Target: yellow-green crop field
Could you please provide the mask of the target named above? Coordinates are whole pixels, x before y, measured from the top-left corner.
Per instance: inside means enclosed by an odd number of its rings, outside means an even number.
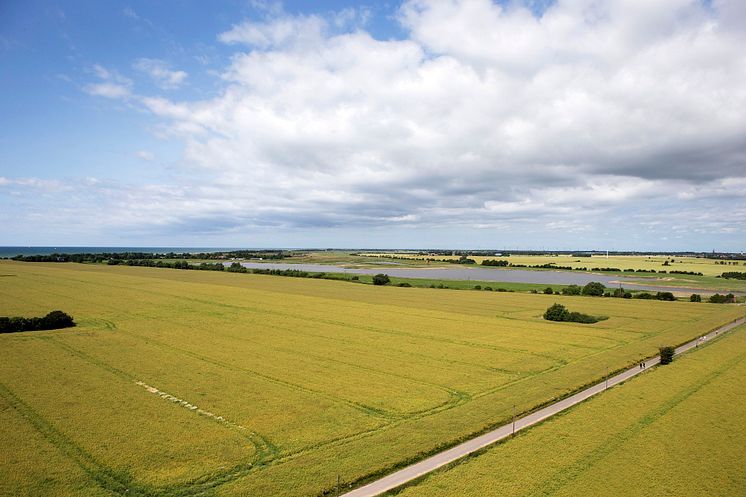
[[[723,272],[736,271],[742,272],[746,271],[746,261],[729,261],[729,265],[718,264],[718,260],[704,258],[652,255],[626,256],[610,256],[574,257],[570,255],[549,256],[545,255],[511,255],[507,257],[493,256],[469,256],[479,264],[485,259],[498,260],[506,260],[513,264],[532,266],[553,263],[558,266],[570,267],[577,269],[607,268],[612,267],[622,270],[629,269],[638,269],[662,271],[683,271],[701,273],[705,276],[720,276]],[[399,258],[418,260],[423,260],[429,257],[440,259],[457,260],[460,256],[425,256],[403,252],[397,253],[383,254],[379,253],[361,254],[371,258],[392,256]],[[644,273],[640,275],[629,275],[630,277],[637,276],[644,276]],[[663,265],[666,261],[670,261],[668,266]]]
[[[0,335],[0,495],[312,496],[334,489],[338,474],[344,484],[384,471],[508,419],[515,403],[522,412],[657,351],[659,345],[678,344],[744,314],[741,306],[484,292],[465,292],[373,286],[331,281],[244,274],[79,264],[38,264],[1,261],[0,266],[0,316],[38,316],[59,308],[75,317],[77,328]],[[581,312],[610,317],[594,325],[545,322],[540,315],[555,301]]]
[[[716,496],[729,497],[746,495],[746,401],[746,327],[742,326],[730,333],[675,360],[671,365],[651,370],[582,404],[559,416],[450,469],[433,475],[397,495],[404,497],[565,496],[569,497],[664,496]]]

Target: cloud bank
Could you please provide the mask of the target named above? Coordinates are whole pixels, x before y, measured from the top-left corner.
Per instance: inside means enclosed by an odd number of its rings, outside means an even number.
[[[728,243],[744,243],[746,174],[746,12],[740,0],[558,0],[539,13],[523,2],[410,0],[399,6],[395,17],[408,35],[402,39],[376,40],[365,28],[369,13],[352,9],[332,15],[292,16],[276,10],[263,20],[246,20],[217,35],[217,40],[237,50],[221,75],[222,89],[215,98],[185,102],[155,95],[137,95],[138,104],[160,121],[159,133],[184,144],[179,184],[142,187],[135,221],[158,227],[210,226],[235,236],[260,228],[299,229],[442,229],[441,246],[465,244],[453,238],[474,229],[490,232],[495,246],[517,237],[530,247],[532,238],[550,243],[568,233],[586,233],[590,244],[609,235],[610,222],[635,232],[641,244],[661,229],[660,218],[665,215],[667,230],[684,245],[700,241],[703,233],[733,233]],[[132,81],[100,68],[99,81],[85,88],[91,94],[114,98],[131,96]],[[141,59],[134,66],[151,74],[166,89],[181,85],[187,73],[171,71],[161,60]],[[131,199],[109,207],[124,212],[132,209]],[[169,216],[153,215],[164,208]]]

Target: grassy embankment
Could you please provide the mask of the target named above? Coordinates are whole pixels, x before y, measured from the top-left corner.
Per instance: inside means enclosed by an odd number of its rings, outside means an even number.
[[[0,337],[0,434],[4,447],[0,461],[0,495],[105,495],[101,488],[120,495],[192,496],[209,490],[214,495],[313,495],[333,489],[338,473],[346,483],[383,472],[508,419],[514,402],[522,412],[565,393],[656,352],[658,345],[679,343],[744,313],[736,306],[483,292],[449,292],[427,289],[382,287],[270,276],[79,264],[34,264],[2,261],[0,265],[0,315],[33,316],[55,307],[71,314],[79,326],[66,330],[19,333]],[[545,322],[540,315],[553,302],[567,303],[576,311],[609,316],[609,320],[591,325]]]
[[[746,398],[746,327],[742,326],[723,337],[675,360],[670,366],[660,367],[573,408],[567,412],[443,471],[431,475],[398,493],[399,497],[538,496],[724,496],[746,495],[746,474],[743,470],[743,462],[746,457],[746,404],[742,399]]]

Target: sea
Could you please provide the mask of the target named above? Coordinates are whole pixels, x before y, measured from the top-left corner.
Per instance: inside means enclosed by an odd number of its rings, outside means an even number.
[[[113,253],[132,252],[155,253],[205,253],[220,252],[238,250],[268,250],[268,249],[212,247],[121,247],[89,246],[0,246],[0,258],[8,258],[20,255],[47,255],[55,253],[63,254],[84,253]]]

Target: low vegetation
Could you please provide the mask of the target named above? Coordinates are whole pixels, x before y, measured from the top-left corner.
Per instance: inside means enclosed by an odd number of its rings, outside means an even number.
[[[167,252],[163,253],[135,252],[69,253],[54,253],[46,255],[19,255],[12,257],[12,260],[27,262],[65,262],[88,263],[108,263],[112,265],[124,264],[129,265],[149,265],[142,261],[161,261],[165,262],[176,259],[218,260],[233,259],[257,259],[280,260],[292,256],[292,252],[282,251],[262,251],[236,250],[228,251],[192,253],[186,252],[181,253]]]
[[[34,317],[30,318],[20,317],[0,317],[0,333],[12,333],[30,331],[52,330],[66,328],[76,326],[72,317],[62,311],[56,310],[49,313],[42,317]]]
[[[374,285],[379,285],[377,286],[386,285],[390,282],[390,280],[389,276],[385,274],[380,273],[375,275],[374,274],[372,281]]]
[[[564,322],[570,322],[586,324],[592,324],[609,318],[600,316],[599,317],[577,312],[571,312],[563,305],[555,303],[546,310],[543,316],[545,320]]]
[[[723,295],[716,293],[709,297],[708,302],[711,303],[723,304],[724,303],[735,303],[735,296],[732,294]]]
[[[722,278],[731,279],[746,280],[746,272],[723,272],[721,276]]]
[[[647,300],[652,300],[675,301],[676,299],[672,292],[658,292],[654,294],[647,292],[639,292],[635,294],[634,293],[633,298]]]

